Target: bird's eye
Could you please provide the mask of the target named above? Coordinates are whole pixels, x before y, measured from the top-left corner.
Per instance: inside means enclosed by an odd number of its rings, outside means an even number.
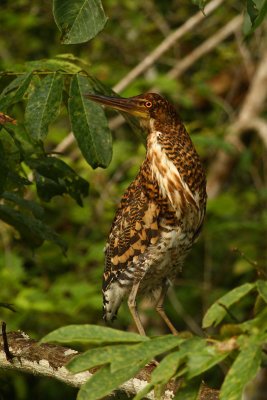
[[[145,105],[147,108],[151,108],[152,106],[152,102],[151,101],[147,101],[145,104]]]

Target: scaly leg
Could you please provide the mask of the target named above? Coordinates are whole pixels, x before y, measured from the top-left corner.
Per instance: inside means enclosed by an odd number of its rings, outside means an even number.
[[[141,281],[140,281],[133,284],[130,294],[128,298],[128,306],[132,316],[137,328],[140,335],[146,336],[145,332],[143,327],[137,310],[136,303],[136,297],[139,287]]]
[[[174,335],[178,335],[178,331],[175,328],[170,320],[166,314],[164,309],[163,306],[167,291],[169,286],[167,282],[165,280],[162,286],[161,291],[161,292],[156,304],[155,308],[156,310]]]

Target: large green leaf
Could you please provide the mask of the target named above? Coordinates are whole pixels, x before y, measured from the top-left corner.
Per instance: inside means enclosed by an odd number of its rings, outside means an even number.
[[[83,43],[95,37],[104,27],[107,20],[100,0],[53,0],[53,12],[56,23],[61,33],[61,39],[62,43],[67,44]]]
[[[55,71],[53,72],[61,71],[66,72],[70,74],[74,74],[79,72],[81,69],[81,67],[75,64],[73,59],[71,63],[71,61],[60,58],[60,54],[54,58],[49,59],[45,59],[30,61],[25,64],[26,69],[32,71],[36,70],[41,71],[50,71],[48,72]]]
[[[121,359],[129,351],[135,350],[138,345],[134,344],[114,344],[112,345],[94,348],[74,357],[68,364],[67,368],[72,372],[75,373],[84,371],[100,365],[109,364],[114,360],[119,357]],[[121,366],[125,365],[122,362]]]
[[[165,336],[152,339],[144,343],[140,343],[134,350],[126,352],[122,358],[118,357],[112,361],[111,367],[111,371],[114,372],[122,367],[123,364],[129,365],[136,361],[147,360],[147,362],[151,360],[155,357],[159,355],[176,347],[182,343],[184,339],[171,335],[167,335]]]
[[[68,249],[63,239],[59,238],[61,237],[49,227],[40,220],[35,218],[29,214],[25,214],[14,209],[6,205],[0,204],[0,217],[3,221],[12,226],[19,232],[23,240],[31,247],[36,247],[40,246],[43,242],[45,240],[51,241],[61,247],[64,252]]]
[[[89,164],[94,168],[99,166],[103,167],[107,167],[110,162],[112,155],[112,144],[111,135],[104,112],[102,107],[86,99],[83,95],[92,91],[88,78],[80,75],[75,75],[72,79],[71,83],[69,105],[69,113],[73,132],[84,157]]]
[[[34,90],[29,97],[25,113],[25,120],[27,129],[32,136],[37,139],[43,139],[47,135],[49,124],[55,119],[59,112],[62,94],[63,84],[63,79],[61,74],[55,72],[46,76],[46,77],[40,80]]]
[[[5,187],[7,179],[7,172],[8,172],[7,168],[6,157],[5,153],[4,148],[1,141],[0,142],[0,196],[5,189]]]
[[[150,392],[155,385],[163,385],[169,382],[170,379],[174,376],[179,365],[182,359],[179,356],[179,352],[175,352],[167,355],[160,363],[157,367],[152,373],[150,382],[140,391],[137,394],[134,398],[134,400],[141,400],[146,394]]]
[[[242,323],[237,325],[237,328],[243,332],[255,332],[255,330],[263,332],[267,332],[267,310],[266,305],[262,310],[262,311],[258,313],[256,317],[250,320],[248,320]]]
[[[41,342],[75,343],[100,344],[107,343],[133,342],[137,342],[148,341],[149,338],[134,333],[126,332],[114,329],[108,327],[104,327],[95,325],[88,325],[71,325],[60,328],[50,333],[43,338]]]
[[[249,15],[251,22],[252,26],[253,25],[258,15],[258,10],[254,1],[252,0],[247,0],[247,11]]]
[[[247,1],[247,11],[249,15],[251,21],[252,27],[250,32],[248,33],[252,33],[256,30],[255,29],[259,27],[263,21],[267,13],[267,0],[258,1],[248,0]]]
[[[227,309],[237,302],[243,297],[249,293],[249,292],[255,288],[255,284],[246,283],[234,289],[227,293],[219,299],[209,308],[204,317],[202,325],[204,329],[212,325],[217,326],[227,313]]]
[[[5,88],[2,92],[0,96],[0,110],[3,111],[9,106],[15,103],[20,101],[23,97],[26,91],[27,90],[32,78],[32,73],[30,72],[18,76],[7,86]]]
[[[4,199],[14,203],[25,209],[29,211],[37,218],[42,218],[44,215],[44,210],[40,205],[33,201],[24,199],[24,198],[15,193],[11,192],[5,192],[1,195]]]
[[[246,384],[253,379],[257,372],[260,367],[261,359],[261,347],[256,338],[251,337],[241,348],[240,352],[238,356],[231,367],[225,379],[221,389],[220,396],[220,400],[240,400],[242,396],[243,391]]]
[[[83,385],[78,393],[77,400],[94,400],[101,399],[108,394],[125,382],[136,375],[143,366],[144,368],[144,363],[134,363],[130,365],[125,364],[123,368],[118,371],[111,373],[109,366],[105,366],[98,371]]]
[[[267,281],[260,280],[259,279],[256,283],[258,291],[262,299],[267,303]]]
[[[178,390],[174,398],[174,400],[199,400],[199,394],[201,386],[201,378],[197,377],[199,378],[191,379],[189,381],[183,382],[181,386]]]
[[[188,373],[187,375],[189,379],[199,375],[208,370],[222,361],[227,357],[230,351],[221,351],[214,345],[208,344],[206,340],[203,339],[198,341],[188,354],[188,359],[187,363]]]
[[[109,346],[99,347],[95,349],[91,349],[82,354],[77,356],[70,361],[68,368],[74,373],[83,371],[99,365],[110,363],[112,373],[122,368],[126,365],[131,365],[131,363],[141,362],[149,362],[154,357],[177,346],[178,342],[179,344],[183,340],[173,336],[169,336],[162,338],[156,338],[151,340],[147,340],[143,343],[135,344],[122,344]]]
[[[66,193],[76,200],[79,205],[82,206],[82,198],[88,195],[89,187],[89,183],[77,175],[75,171],[64,162],[56,157],[43,157],[27,159],[27,164],[36,172],[35,176],[36,178],[37,192],[40,198],[46,201],[50,201],[52,197]]]

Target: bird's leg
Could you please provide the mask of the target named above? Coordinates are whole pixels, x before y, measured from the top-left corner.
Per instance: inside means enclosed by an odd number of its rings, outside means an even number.
[[[128,298],[128,306],[132,316],[137,328],[140,335],[146,336],[145,332],[143,327],[137,310],[136,301],[136,297],[139,287],[141,281],[138,281],[133,284],[130,294]]]
[[[155,307],[156,310],[164,321],[171,331],[173,335],[178,335],[178,331],[175,328],[170,320],[166,314],[164,309],[163,306],[167,291],[169,286],[167,282],[165,281],[164,281],[160,294]]]

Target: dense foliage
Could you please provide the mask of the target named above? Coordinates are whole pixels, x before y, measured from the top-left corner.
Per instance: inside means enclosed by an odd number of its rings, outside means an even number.
[[[118,82],[175,29],[204,7],[204,1],[127,1],[107,0],[104,4],[105,14],[100,1],[54,1],[52,14],[51,3],[23,0],[2,2],[0,18],[0,188],[0,245],[1,319],[6,321],[9,330],[21,329],[38,339],[56,329],[44,339],[66,343],[81,342],[91,347],[69,365],[72,372],[82,371],[97,365],[104,365],[79,392],[79,399],[100,398],[131,377],[152,358],[170,351],[153,373],[151,382],[138,398],[154,387],[161,393],[163,385],[173,376],[185,376],[186,380],[177,398],[196,398],[201,380],[222,389],[221,398],[229,400],[240,399],[244,385],[253,378],[265,360],[261,350],[267,335],[266,235],[267,231],[267,161],[264,143],[254,130],[247,130],[242,137],[239,153],[225,137],[238,116],[266,47],[266,0],[248,1],[246,11],[242,2],[225,2],[154,62],[140,75],[123,87],[121,94],[126,97],[154,88],[175,103],[187,126],[209,173],[211,173],[220,152],[232,155],[232,168],[218,193],[210,198],[204,231],[169,296],[167,310],[178,329],[185,332],[176,338],[166,334],[165,328],[145,301],[140,304],[150,338],[114,330],[114,336],[101,324],[101,278],[103,267],[103,248],[117,203],[123,191],[134,177],[144,156],[143,139],[135,120],[129,120],[131,129],[115,118],[110,121],[116,128],[113,133],[113,151],[111,134],[102,108],[85,99],[83,94],[93,91],[109,94],[118,88]],[[62,384],[1,372],[0,381],[2,398],[75,398],[75,394]],[[245,14],[241,29],[200,58],[175,79],[169,73],[179,60],[187,55],[244,10]],[[125,331],[132,323],[125,306],[114,326]],[[98,384],[104,380],[111,385]],[[260,115],[266,119],[265,110]]]

